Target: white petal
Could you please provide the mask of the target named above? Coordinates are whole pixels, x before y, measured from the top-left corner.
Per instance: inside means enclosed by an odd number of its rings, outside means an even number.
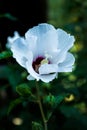
[[[42,54],[46,53],[50,51],[54,51],[53,50],[57,49],[58,45],[58,38],[56,30],[53,26],[49,24],[43,23],[44,24],[39,24],[39,25],[34,27],[31,29],[29,29],[25,35],[26,39],[29,39],[30,36],[35,37],[36,37],[37,41],[37,44],[35,50],[37,50],[39,56],[40,55],[44,55]]]
[[[13,43],[11,47],[12,52],[13,50],[16,51],[16,50],[20,52],[19,53],[23,54],[27,51],[27,47],[24,39],[23,38],[20,38],[16,39]]]
[[[74,65],[75,60],[74,56],[70,53],[67,53],[67,55],[65,59],[62,63],[58,64],[59,70],[59,72],[71,72],[73,68],[73,63]]]
[[[26,46],[23,44],[21,39],[18,39],[14,41],[14,43],[12,44],[12,46],[11,46],[11,50],[13,52],[13,56],[21,66],[25,67],[26,55],[25,55],[27,53],[26,51],[27,51],[27,49]],[[25,53],[26,52],[26,53]]]
[[[43,75],[44,74],[48,74],[58,72],[58,65],[54,64],[44,64],[40,66],[39,69],[39,74]]]
[[[7,39],[8,43],[13,43],[14,41],[15,40],[20,37],[19,33],[16,31],[15,30],[14,35],[13,37],[9,36]]]
[[[58,37],[58,42],[59,42],[58,46],[61,51],[67,51],[73,46],[74,40],[75,42],[74,36],[70,36],[70,34],[68,34],[64,31],[61,29],[57,29]]]
[[[72,72],[73,68],[73,66],[69,67],[59,67],[59,72]]]
[[[15,40],[11,47],[11,51],[13,52],[13,56],[21,66],[25,67],[27,65],[25,65],[28,58],[30,58],[30,53],[32,52],[29,51],[24,43],[24,39],[20,38],[16,39],[18,40]]]
[[[60,51],[56,51],[52,53],[52,56],[49,60],[52,62],[50,63],[57,64],[63,62],[65,60],[67,52],[66,54],[66,52],[62,52],[59,50]]]
[[[57,73],[54,74],[44,75],[39,76],[41,77],[39,78],[44,82],[48,83],[54,79],[56,78]]]
[[[31,76],[38,80],[40,79],[39,74],[35,72],[32,66],[32,62],[31,64],[29,60],[26,64],[27,71],[29,72]]]
[[[65,67],[73,65],[75,61],[75,60],[74,56],[70,53],[68,52],[64,61],[58,65],[63,66],[67,66]]]
[[[39,24],[38,26],[35,26],[27,31],[26,34],[27,37],[31,35],[39,37],[47,32],[51,30],[55,30],[55,29],[52,25],[45,23],[41,23],[43,24]]]
[[[58,48],[58,39],[57,32],[54,30],[50,30],[52,31],[49,31],[45,34],[39,37],[38,42],[37,40],[38,52],[41,53],[50,53],[57,50]]]
[[[25,40],[27,48],[33,52],[33,56],[34,55],[36,54],[37,42],[37,37],[36,36],[28,35],[28,33],[26,33],[25,36]]]
[[[12,47],[11,46],[16,39],[20,37],[19,33],[16,31],[15,30],[14,35],[13,37],[9,36],[7,39],[7,43],[6,46],[8,49]]]

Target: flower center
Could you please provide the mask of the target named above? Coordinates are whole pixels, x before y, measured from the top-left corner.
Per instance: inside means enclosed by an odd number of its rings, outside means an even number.
[[[39,67],[43,64],[44,64],[48,63],[49,65],[49,61],[43,57],[40,57],[36,58],[35,62],[34,60],[32,65],[34,69],[37,73],[39,73]]]

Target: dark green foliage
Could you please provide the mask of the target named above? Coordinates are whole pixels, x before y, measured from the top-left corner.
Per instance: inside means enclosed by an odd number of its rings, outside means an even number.
[[[7,113],[8,114],[11,112],[14,107],[16,107],[16,106],[24,101],[23,98],[18,98],[16,99],[10,103]]]
[[[19,20],[17,18],[13,16],[9,13],[4,13],[6,14],[0,14],[0,18],[7,18],[13,21]]]
[[[4,59],[8,58],[12,56],[12,52],[10,51],[4,51],[0,53],[0,60],[3,59]]]
[[[31,91],[28,85],[26,84],[22,84],[16,87],[16,91],[17,91],[19,95],[24,97],[29,96],[31,95]]]
[[[39,123],[35,122],[32,122],[32,130],[43,130],[43,126]]]

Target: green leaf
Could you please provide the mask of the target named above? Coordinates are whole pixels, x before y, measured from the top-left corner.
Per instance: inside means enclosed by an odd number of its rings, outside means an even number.
[[[3,13],[5,14],[0,14],[0,18],[7,18],[13,21],[17,21],[18,19],[14,16],[9,13]]]
[[[39,123],[35,122],[32,122],[32,130],[43,130],[43,126]]]
[[[24,84],[21,84],[18,86],[16,88],[17,93],[21,96],[26,97],[30,97],[28,96],[32,95],[31,90],[27,84],[26,83],[22,83]]]
[[[43,102],[50,105],[51,106],[53,106],[55,103],[55,98],[50,92],[50,94],[46,96],[43,98]]]
[[[10,51],[4,51],[0,53],[0,60],[3,59],[4,59],[8,58],[12,56],[12,52]]]
[[[48,106],[49,106],[51,110],[54,110],[64,99],[67,95],[68,94],[64,94],[56,96],[55,96],[50,93],[49,95],[45,96],[44,95],[43,102],[44,103]]]
[[[64,99],[67,95],[68,94],[57,95],[59,96],[54,97],[54,96],[50,94],[51,95],[47,96],[47,99],[46,97],[45,102],[48,102],[50,104],[51,108],[51,109],[48,110],[50,111],[47,111],[47,119],[49,120],[52,115],[52,114],[55,109]]]
[[[66,96],[68,96],[68,94],[62,94],[55,97],[55,107],[57,107],[57,105],[58,105],[63,101]]]
[[[23,102],[23,99],[22,98],[18,98],[16,99],[10,103],[7,113],[8,115],[14,107]]]

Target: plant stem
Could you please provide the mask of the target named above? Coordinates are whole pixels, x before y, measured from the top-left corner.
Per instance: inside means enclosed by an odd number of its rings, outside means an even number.
[[[41,114],[43,120],[44,126],[44,130],[47,130],[47,121],[45,117],[45,116],[42,105],[41,100],[39,87],[38,82],[37,80],[36,83],[37,94],[38,98],[37,96],[38,100],[38,102]]]

